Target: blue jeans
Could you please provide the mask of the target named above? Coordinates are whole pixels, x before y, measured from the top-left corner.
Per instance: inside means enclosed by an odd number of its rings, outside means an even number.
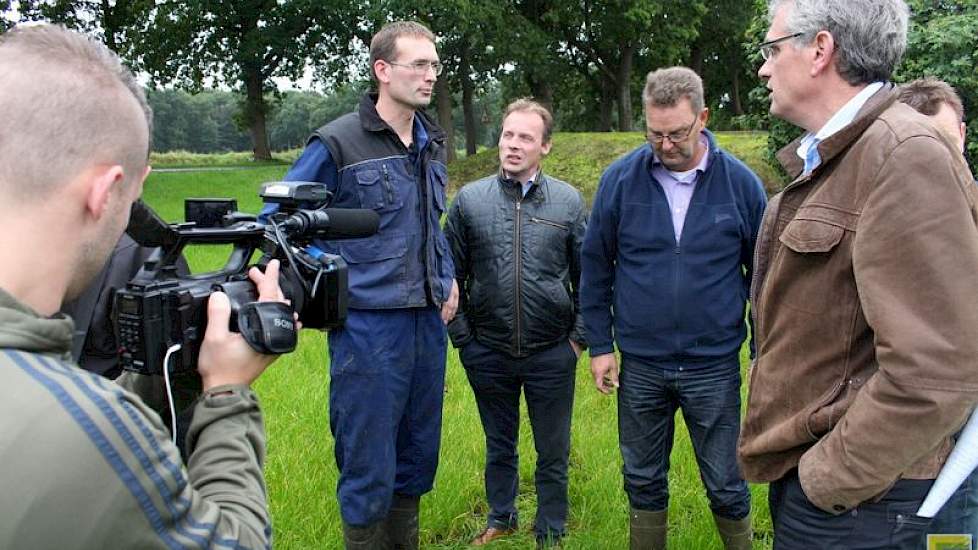
[[[978,469],[971,473],[934,518],[927,530],[927,534],[972,534],[972,545],[978,544]]]
[[[571,421],[577,357],[567,341],[525,358],[514,358],[473,340],[460,350],[460,356],[475,397],[486,438],[486,453],[485,487],[490,510],[487,526],[503,529],[516,528],[518,521],[515,503],[519,483],[517,445],[519,422],[520,392],[524,391],[537,456],[535,482],[537,494],[537,513],[534,529],[537,539],[556,539],[564,536],[568,505],[567,495]]]
[[[620,446],[623,459],[624,486],[632,508],[653,511],[666,509],[668,505],[668,470],[674,435],[675,411],[680,408],[691,438],[696,458],[712,511],[718,516],[734,520],[745,518],[750,513],[750,497],[747,485],[740,475],[736,459],[736,448],[740,426],[740,378],[739,363],[736,358],[715,366],[695,368],[658,365],[623,355],[618,394],[618,414]]]
[[[335,457],[339,472],[337,495],[343,521],[359,528],[383,520],[387,515],[395,492],[407,496],[419,496],[431,490],[438,462],[440,439],[447,339],[439,308],[429,308],[381,310],[350,310],[344,326],[329,332],[330,373],[329,404],[330,427],[335,440]]]
[[[774,550],[870,550],[874,549],[911,550],[922,544],[929,520],[915,515],[934,480],[901,479],[879,500],[866,502],[847,512],[836,515],[823,511],[810,502],[802,489],[796,468],[769,486],[769,503],[774,531]]]

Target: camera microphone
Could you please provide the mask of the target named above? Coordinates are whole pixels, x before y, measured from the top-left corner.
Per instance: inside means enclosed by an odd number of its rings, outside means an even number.
[[[298,211],[280,224],[288,233],[325,239],[357,238],[371,236],[377,232],[379,224],[379,216],[374,210],[364,209],[327,208],[319,210],[306,210]]]

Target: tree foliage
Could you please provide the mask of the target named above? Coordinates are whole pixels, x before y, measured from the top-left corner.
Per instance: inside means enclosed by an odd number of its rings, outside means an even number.
[[[338,0],[327,3],[314,0],[190,0],[182,2],[157,3],[137,50],[140,66],[160,82],[172,82],[191,89],[198,89],[208,80],[240,90],[245,98],[239,119],[251,134],[256,159],[271,158],[267,140],[266,119],[270,111],[267,93],[275,89],[271,80],[276,77],[295,79],[301,78],[309,54],[323,42],[337,34],[333,25],[346,25],[341,19],[333,16],[332,8],[342,3]]]
[[[705,76],[708,103],[719,115],[715,121],[725,124],[755,107],[739,93],[741,86],[751,86],[751,68],[740,43],[757,5],[753,0],[370,0],[190,0],[178,3],[160,0],[26,0],[21,18],[58,21],[100,37],[134,68],[149,75],[151,87],[170,85],[196,93],[208,87],[231,88],[243,98],[233,118],[249,131],[256,158],[267,158],[270,148],[300,139],[271,130],[274,119],[299,120],[316,109],[300,109],[301,101],[275,93],[275,78],[298,80],[312,66],[317,83],[342,95],[346,83],[368,81],[367,46],[373,33],[385,23],[397,19],[418,19],[435,32],[446,70],[437,83],[435,109],[450,135],[464,135],[464,149],[470,154],[493,135],[500,108],[515,97],[531,95],[553,108],[559,130],[631,130],[640,119],[639,99],[646,71],[680,63],[695,65]],[[307,131],[326,120],[310,121]],[[319,100],[307,95],[309,106]]]
[[[96,37],[124,59],[131,61],[134,51],[134,47],[139,38],[139,28],[154,6],[154,0],[135,0],[111,2],[104,0],[20,0],[20,11],[22,19],[31,21],[38,20],[48,21],[85,32]]]
[[[154,150],[162,152],[180,150],[204,153],[217,153],[246,150],[250,144],[250,135],[233,121],[241,100],[240,94],[224,91],[205,90],[195,94],[180,90],[151,90],[146,95],[154,113]],[[355,84],[340,87],[335,93],[327,96],[314,92],[286,92],[280,95],[275,115],[269,121],[268,127],[270,146],[275,150],[285,150],[304,146],[313,129],[354,109],[363,85]]]
[[[973,173],[978,169],[978,126],[974,113],[978,106],[978,74],[975,69],[978,59],[978,4],[972,0],[910,0],[913,15],[909,37],[908,49],[897,75],[897,80],[903,82],[926,76],[937,77],[951,84],[962,98],[968,125],[967,150]]]

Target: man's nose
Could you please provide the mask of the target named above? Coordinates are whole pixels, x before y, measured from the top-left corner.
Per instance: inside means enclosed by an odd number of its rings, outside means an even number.
[[[757,71],[759,78],[766,81],[770,76],[770,70],[768,67],[769,61],[770,63],[770,58],[764,61]]]

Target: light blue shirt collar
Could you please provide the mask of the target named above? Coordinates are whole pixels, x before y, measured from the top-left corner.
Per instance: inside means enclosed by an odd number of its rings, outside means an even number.
[[[805,162],[805,174],[810,173],[822,162],[816,148],[818,144],[851,123],[855,118],[859,111],[869,99],[873,95],[882,88],[884,82],[875,82],[868,85],[853,97],[828,120],[825,125],[814,134],[808,133],[802,138],[795,153]]]

